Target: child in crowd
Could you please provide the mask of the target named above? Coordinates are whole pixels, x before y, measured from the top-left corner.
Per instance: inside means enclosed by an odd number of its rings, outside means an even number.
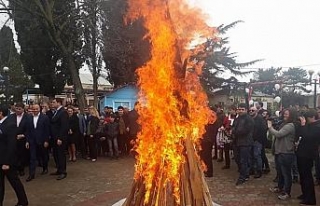
[[[111,115],[110,116],[110,121],[107,125],[106,123],[106,130],[107,140],[109,148],[109,155],[112,159],[114,157],[118,158],[119,157],[118,142],[117,137],[118,139],[119,129],[119,124],[116,122],[115,121],[116,116],[113,114]]]
[[[98,156],[104,156],[106,153],[108,149],[107,148],[107,140],[106,129],[105,120],[103,116],[101,116],[100,119],[99,125],[96,134],[97,140]]]

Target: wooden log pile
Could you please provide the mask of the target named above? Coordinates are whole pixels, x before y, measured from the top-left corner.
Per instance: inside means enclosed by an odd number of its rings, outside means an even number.
[[[185,147],[185,159],[184,163],[181,163],[179,185],[179,198],[176,199],[171,182],[165,184],[166,177],[161,174],[155,176],[156,179],[155,182],[160,182],[159,186],[153,187],[149,197],[147,201],[145,201],[145,196],[146,192],[143,177],[141,177],[134,181],[132,186],[131,191],[125,202],[122,206],[142,206],[146,205],[151,206],[179,206],[177,205],[186,206],[212,206],[213,204],[211,196],[206,182],[202,171],[199,158],[197,156],[195,148],[190,138],[187,138],[184,143]],[[160,167],[158,171],[161,171]],[[179,199],[179,203],[177,200]]]

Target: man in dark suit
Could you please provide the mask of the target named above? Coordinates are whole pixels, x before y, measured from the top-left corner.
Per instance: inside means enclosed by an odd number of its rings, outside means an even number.
[[[18,202],[16,206],[28,206],[28,200],[23,186],[19,178],[15,167],[16,153],[16,128],[15,120],[11,116],[7,118],[9,110],[1,105],[0,107],[0,168],[0,206],[3,206],[4,194],[5,190],[4,183],[5,185],[4,179],[5,175],[15,192],[18,199]]]
[[[139,102],[135,102],[134,109],[129,112],[127,120],[128,122],[126,130],[129,134],[128,142],[127,143],[129,152],[131,151],[134,145],[137,138],[138,133],[141,131],[141,126],[138,122],[139,115],[138,112],[141,106]]]
[[[40,104],[33,104],[33,115],[29,122],[28,129],[27,141],[26,146],[28,150],[29,148],[30,154],[29,177],[25,180],[28,182],[35,178],[35,174],[37,159],[41,161],[43,169],[41,174],[43,175],[48,173],[48,162],[49,158],[48,151],[49,142],[50,122],[48,117],[40,112]]]
[[[56,109],[54,114],[51,120],[51,139],[52,137],[54,142],[53,149],[53,154],[55,158],[57,169],[58,170],[50,175],[58,175],[57,180],[61,180],[67,177],[66,168],[66,160],[65,151],[67,147],[67,141],[69,126],[68,114],[65,110],[62,105],[62,99],[57,98],[52,100],[52,106]]]
[[[21,102],[15,104],[15,113],[13,114],[12,115],[15,121],[17,129],[17,137],[16,135],[17,143],[17,168],[20,175],[21,176],[22,176],[26,173],[24,173],[24,168],[28,165],[29,161],[29,153],[25,146],[26,144],[26,138],[28,126],[28,122],[30,117],[27,113],[24,112],[24,104]]]
[[[84,160],[87,156],[87,151],[85,147],[85,140],[84,140],[86,133],[87,127],[87,123],[85,118],[83,114],[80,113],[79,107],[75,106],[74,108],[74,112],[77,116],[79,120],[79,137],[77,137],[77,150],[80,150],[81,152],[82,158],[84,158]]]

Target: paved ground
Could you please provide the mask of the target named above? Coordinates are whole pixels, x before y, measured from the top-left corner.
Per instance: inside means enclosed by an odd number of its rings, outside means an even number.
[[[126,196],[130,189],[132,182],[134,162],[132,158],[127,158],[116,160],[110,160],[105,158],[101,158],[95,163],[85,160],[81,160],[74,163],[68,163],[68,176],[65,180],[57,181],[53,177],[48,175],[42,176],[38,175],[35,180],[25,183],[25,177],[21,178],[24,184],[30,201],[30,206],[109,206]],[[252,179],[242,186],[235,187],[237,175],[233,165],[232,169],[226,171],[219,169],[224,165],[221,163],[214,162],[214,177],[207,179],[208,184],[214,201],[224,206],[244,205],[248,206],[255,205],[298,205],[298,201],[294,198],[286,202],[278,200],[275,195],[270,193],[268,188],[274,185],[271,180],[274,178],[274,171],[260,179]],[[15,204],[16,200],[13,192],[7,182],[4,206],[11,206]],[[294,184],[293,189],[292,196],[295,197],[299,195],[300,188],[298,184]],[[320,187],[316,188],[317,197],[320,206]],[[52,166],[50,172],[54,171]]]

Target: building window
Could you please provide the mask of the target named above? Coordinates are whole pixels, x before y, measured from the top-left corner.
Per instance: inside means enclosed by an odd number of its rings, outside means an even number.
[[[114,108],[116,111],[119,106],[123,106],[125,108],[131,109],[130,106],[130,102],[114,102]]]

